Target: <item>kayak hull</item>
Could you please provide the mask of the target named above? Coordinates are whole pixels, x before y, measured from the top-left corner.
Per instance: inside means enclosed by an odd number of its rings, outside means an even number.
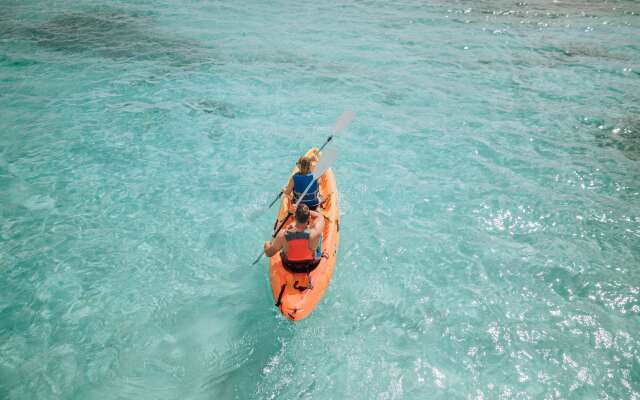
[[[324,202],[318,210],[325,218],[325,227],[323,233],[322,248],[323,256],[317,267],[309,273],[293,273],[284,267],[279,253],[270,258],[269,265],[269,272],[271,287],[276,305],[284,316],[291,320],[301,320],[308,316],[316,306],[324,295],[330,283],[332,277],[339,246],[339,218],[340,214],[337,189],[334,173],[329,168],[319,179],[319,190]],[[294,222],[293,216],[288,213],[292,205],[289,198],[284,195],[274,228],[275,230],[282,223],[283,219],[288,219],[284,226]],[[316,149],[311,149],[306,155],[310,155]],[[311,279],[311,288],[308,280]]]

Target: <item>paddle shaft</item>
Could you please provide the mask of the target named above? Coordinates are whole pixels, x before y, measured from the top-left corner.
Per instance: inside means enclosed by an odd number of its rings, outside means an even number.
[[[276,198],[271,202],[267,208],[271,208],[278,200],[282,196],[283,192],[284,191],[280,191]]]
[[[319,151],[322,151],[326,146],[333,138],[333,134],[329,136],[325,142],[319,149]]]
[[[331,166],[331,165],[336,158],[336,153],[335,149],[329,149],[325,154],[323,158],[318,162],[316,173],[317,173],[312,180],[307,186],[297,201],[294,208],[298,207],[309,190],[315,181],[316,182]],[[288,218],[293,214],[290,210],[287,215],[273,234],[272,239],[276,237],[286,222]],[[259,262],[265,252],[263,250],[252,264],[253,265]]]
[[[320,174],[312,180],[307,186],[295,204],[295,209],[299,206],[302,200],[309,190],[313,184],[315,182],[319,179],[330,166],[331,162],[335,159],[335,150],[331,155],[333,156],[328,156],[330,161],[321,167],[319,165],[319,171],[316,171]],[[272,239],[276,237],[284,225],[288,217],[293,214],[289,211],[284,219],[272,236]],[[252,264],[253,265],[260,261],[264,253],[264,251],[260,253],[260,254]]]
[[[284,219],[283,219],[281,223],[273,234],[272,237],[272,239],[276,237],[285,224],[288,219],[292,214],[291,212],[288,212]],[[252,264],[253,265],[257,263],[262,257],[264,253],[263,251]]]
[[[315,178],[314,176],[314,178],[305,189],[301,195],[299,197],[296,203],[295,204],[295,208],[297,208],[300,204],[309,190],[313,184],[313,183],[319,179],[319,177]]]
[[[319,153],[330,143],[335,135],[347,127],[355,115],[353,112],[348,111],[342,114],[338,119],[333,129],[332,133],[326,140],[319,149]],[[283,191],[280,191],[274,200],[270,204],[267,208],[267,210],[271,208],[278,200],[282,195]]]
[[[270,209],[281,197],[283,193],[283,191],[281,190],[276,197],[269,205],[266,209]],[[330,135],[324,143],[319,149],[318,151],[322,151],[326,146],[333,138],[333,134],[331,135]]]
[[[275,238],[282,228],[286,222],[287,220],[292,214],[291,212],[288,212],[286,217],[285,217],[280,225],[277,229],[272,235],[272,239]],[[296,203],[296,208],[298,207],[302,199],[306,194],[312,185],[318,178],[314,178],[310,184],[305,188],[305,190]],[[252,264],[253,265],[254,265],[259,262],[262,257],[264,253],[264,251],[260,253],[260,254]]]
[[[273,234],[272,237],[272,239],[276,237],[285,224],[288,219],[292,214],[291,212],[288,212],[284,219],[283,219],[281,223]]]

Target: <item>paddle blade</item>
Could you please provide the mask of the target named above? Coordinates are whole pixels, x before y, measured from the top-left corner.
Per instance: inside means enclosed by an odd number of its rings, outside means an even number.
[[[315,170],[313,173],[315,179],[317,179],[325,173],[333,164],[337,157],[337,150],[334,148],[329,148],[325,150],[321,153],[320,160],[317,162]]]
[[[256,220],[267,211],[268,211],[268,208],[264,207],[262,207],[258,209],[253,211],[249,214],[248,219],[250,222],[254,222]]]
[[[262,207],[250,213],[248,217],[249,221],[253,222],[259,217],[269,210],[281,197],[283,193],[281,190],[279,193],[273,201],[266,207]]]
[[[355,113],[351,111],[346,111],[338,118],[335,125],[333,130],[333,134],[335,134],[341,131],[348,126],[350,122],[351,122],[355,115]]]

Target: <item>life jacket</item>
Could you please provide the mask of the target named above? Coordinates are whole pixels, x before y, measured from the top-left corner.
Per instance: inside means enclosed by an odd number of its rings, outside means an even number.
[[[309,230],[299,231],[288,229],[285,233],[285,239],[287,242],[287,250],[286,254],[289,261],[296,262],[311,261],[315,259],[313,251],[309,249],[309,242],[310,234]]]
[[[311,186],[304,197],[302,201],[305,204],[310,207],[315,207],[319,205],[319,196],[318,198],[319,188],[318,181],[314,179],[313,173],[303,175],[298,172],[292,176],[294,185],[293,192],[295,202],[300,197],[309,184],[311,184]]]
[[[315,251],[309,249],[309,245],[310,233],[308,229],[301,231],[294,230],[294,225],[290,225],[285,234],[285,239],[287,242],[287,250],[285,254],[284,250],[281,254],[284,267],[292,272],[298,273],[303,272],[307,273],[316,268],[321,260],[320,258],[315,259]]]

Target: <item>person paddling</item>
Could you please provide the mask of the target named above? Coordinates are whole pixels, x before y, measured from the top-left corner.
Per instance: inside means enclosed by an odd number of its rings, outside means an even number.
[[[281,251],[283,263],[285,267],[293,272],[310,272],[319,263],[322,253],[322,234],[325,225],[324,218],[320,213],[310,210],[306,204],[301,203],[297,208],[295,212],[295,223],[288,226],[286,230],[281,231],[272,241],[268,241],[264,243],[264,253],[267,257],[271,257]],[[310,217],[314,219],[310,225]]]
[[[315,180],[311,169],[312,163],[318,161],[318,151],[314,155],[309,157],[304,156],[299,159],[297,164],[299,171],[290,177],[288,184],[283,190],[284,194],[290,197],[293,194],[290,202],[295,203],[305,190],[310,183],[311,186],[304,197],[301,203],[308,206],[310,210],[315,211],[322,202],[321,196],[319,192],[319,185],[317,180]]]

